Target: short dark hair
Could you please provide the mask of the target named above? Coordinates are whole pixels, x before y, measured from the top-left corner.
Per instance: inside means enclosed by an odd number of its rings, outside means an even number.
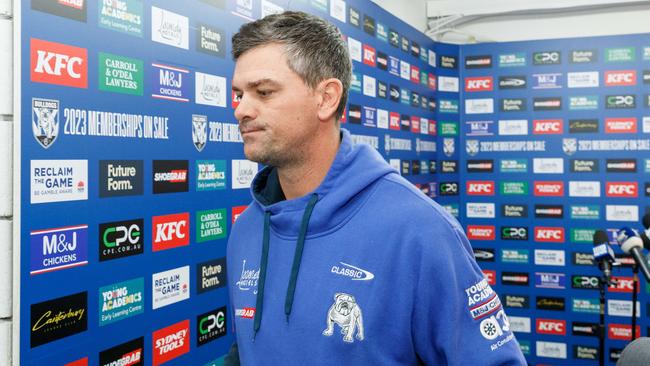
[[[282,13],[269,15],[259,20],[242,25],[239,30],[232,38],[232,55],[235,61],[245,52],[259,46],[275,43],[284,45],[289,68],[300,76],[311,89],[315,88],[319,82],[328,78],[335,78],[341,81],[343,88],[342,96],[336,111],[336,121],[340,119],[344,112],[351,80],[352,65],[346,44],[339,29],[332,24],[318,17],[303,12],[293,11],[286,11]]]

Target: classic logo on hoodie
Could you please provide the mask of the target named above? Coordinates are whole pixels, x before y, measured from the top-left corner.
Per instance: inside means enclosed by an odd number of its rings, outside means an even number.
[[[352,265],[340,261],[339,265],[335,265],[331,267],[331,273],[342,276],[350,278],[354,281],[369,281],[374,279],[374,274],[368,271]]]

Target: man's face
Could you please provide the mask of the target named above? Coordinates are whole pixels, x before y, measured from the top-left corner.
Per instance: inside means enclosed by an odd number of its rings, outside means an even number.
[[[257,47],[247,51],[237,59],[231,87],[240,101],[235,111],[235,116],[239,122],[239,128],[244,141],[244,153],[249,160],[281,168],[303,161],[306,151],[305,147],[313,138],[317,131],[319,122],[317,115],[318,100],[315,94],[296,73],[289,68],[284,53],[284,46],[277,44],[270,44]]]

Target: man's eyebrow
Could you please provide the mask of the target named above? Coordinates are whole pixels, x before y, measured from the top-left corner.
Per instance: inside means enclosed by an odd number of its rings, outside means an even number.
[[[248,82],[246,85],[247,88],[254,88],[258,87],[262,85],[268,84],[272,86],[279,86],[279,82],[273,79],[269,78],[262,78],[264,79],[259,79],[254,81]],[[240,91],[239,87],[232,86],[232,90],[236,91]]]

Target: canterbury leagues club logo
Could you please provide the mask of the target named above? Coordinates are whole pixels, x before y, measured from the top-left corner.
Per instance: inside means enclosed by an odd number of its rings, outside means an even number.
[[[32,128],[33,134],[38,143],[44,148],[49,148],[55,141],[58,135],[59,129],[59,101],[55,100],[36,98],[32,98]]]

